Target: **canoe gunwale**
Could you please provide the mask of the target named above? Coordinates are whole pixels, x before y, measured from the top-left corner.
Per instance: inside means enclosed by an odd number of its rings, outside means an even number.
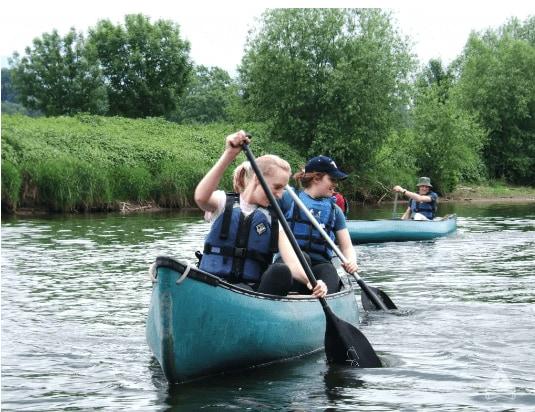
[[[380,219],[372,220],[349,220],[346,222],[350,237],[353,244],[414,241],[426,241],[445,236],[455,232],[457,225],[457,214],[450,214],[443,217],[431,221],[427,220]]]
[[[436,218],[432,220],[423,220],[403,219],[399,218],[381,219],[377,219],[361,220],[363,221],[370,222],[391,221],[406,221],[424,223],[438,223],[447,221],[458,218],[456,214],[449,214],[440,218]],[[359,220],[353,220],[356,221],[361,221]]]
[[[240,287],[230,283],[218,277],[189,264],[190,270],[187,276],[190,279],[204,283],[214,287],[222,287],[232,292],[241,294],[260,299],[265,299],[275,301],[304,302],[317,301],[316,297],[306,295],[282,296],[262,293]],[[158,256],[155,261],[155,275],[157,279],[158,268],[162,267],[170,269],[182,274],[188,266],[188,263],[182,263],[171,257],[165,256]],[[327,300],[332,299],[336,299],[345,295],[353,293],[352,288],[349,288],[345,286],[341,291],[324,296]]]

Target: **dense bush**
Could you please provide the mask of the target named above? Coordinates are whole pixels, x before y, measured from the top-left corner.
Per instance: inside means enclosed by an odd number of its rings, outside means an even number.
[[[137,201],[154,200],[162,206],[177,207],[193,206],[193,194],[196,184],[215,162],[223,150],[225,136],[241,128],[249,131],[254,135],[251,147],[257,157],[265,153],[278,154],[290,161],[293,167],[303,164],[303,159],[285,143],[270,141],[263,124],[247,124],[241,125],[215,124],[200,126],[182,126],[156,118],[139,120],[82,115],[74,117],[31,118],[18,115],[2,115],[2,203],[7,211],[19,205],[30,207],[44,207],[52,211],[101,210],[118,207],[117,201]],[[222,185],[227,190],[231,189],[231,169],[223,177]],[[246,158],[241,154],[237,161],[242,162]]]
[[[1,186],[2,208],[3,211],[10,211],[15,210],[20,198],[20,191],[22,183],[22,178],[19,170],[10,160],[3,160],[1,164]]]
[[[481,150],[486,140],[486,133],[479,125],[472,115],[458,107],[453,99],[449,99],[442,103],[440,89],[436,87],[431,87],[421,92],[417,98],[418,102],[414,110],[414,126],[413,130],[415,135],[413,150],[418,168],[418,174],[422,176],[428,176],[432,179],[435,189],[443,193],[452,192],[460,181],[479,181],[483,176],[483,164],[481,160]]]
[[[522,23],[514,18],[498,30],[490,29],[483,33],[472,33],[459,60],[460,70],[460,77],[458,86],[459,102],[468,111],[475,114],[482,127],[488,130],[489,138],[484,146],[483,157],[491,179],[504,179],[510,183],[519,184],[535,184],[535,104],[535,42],[533,35],[535,28],[535,16]]]

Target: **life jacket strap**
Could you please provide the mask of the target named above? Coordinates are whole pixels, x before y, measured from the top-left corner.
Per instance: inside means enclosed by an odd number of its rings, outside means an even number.
[[[243,272],[245,261],[245,254],[246,254],[250,230],[252,214],[245,217],[244,213],[240,213],[239,223],[238,228],[236,242],[236,250],[240,250],[240,255],[238,256],[234,256],[232,268],[232,271],[239,282],[243,280]],[[241,251],[243,249],[243,254]]]
[[[272,254],[268,253],[263,253],[253,250],[249,250],[244,248],[240,248],[229,246],[225,246],[221,247],[217,246],[214,246],[210,244],[206,244],[204,247],[203,253],[209,254],[213,254],[235,258],[235,257],[244,259],[246,258],[255,260],[262,264],[267,264],[271,263]]]
[[[277,216],[275,212],[272,208],[268,208],[271,218],[271,231],[270,252],[275,254],[278,250],[279,228],[279,221]],[[267,263],[270,264],[271,262]]]
[[[239,195],[236,193],[230,192],[226,194],[226,199],[225,208],[223,214],[223,218],[220,235],[220,239],[227,240],[229,233],[232,214],[232,211],[235,203],[239,202]]]

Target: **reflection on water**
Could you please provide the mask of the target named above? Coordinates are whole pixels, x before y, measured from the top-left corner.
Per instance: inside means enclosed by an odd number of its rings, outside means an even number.
[[[430,241],[362,245],[358,247],[359,265],[365,281],[386,291],[401,310],[398,314],[365,313],[361,327],[388,368],[369,370],[328,367],[323,352],[293,361],[169,387],[157,362],[153,359],[145,342],[144,329],[151,289],[146,269],[158,254],[192,261],[208,229],[198,213],[61,217],[42,219],[11,219],[2,221],[2,410],[163,410],[194,410],[204,408],[264,410],[450,410],[531,410],[535,409],[533,343],[535,336],[535,301],[533,289],[535,278],[535,205],[442,204],[441,213],[458,213],[458,231],[451,236]],[[379,209],[353,209],[351,218],[390,218],[392,205]]]

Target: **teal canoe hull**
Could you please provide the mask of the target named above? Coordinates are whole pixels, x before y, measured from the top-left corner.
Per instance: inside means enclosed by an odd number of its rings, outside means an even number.
[[[392,219],[374,220],[347,220],[347,227],[353,244],[399,241],[410,241],[427,240],[447,235],[454,232],[457,227],[457,222],[456,215],[450,215],[440,219],[429,221],[423,221]]]
[[[324,345],[325,327],[325,317],[321,304],[317,299],[309,297],[280,297],[248,291],[227,283],[216,277],[192,267],[182,281],[176,284],[188,266],[171,258],[159,257],[156,261],[156,276],[153,280],[153,287],[146,328],[146,336],[149,347],[160,364],[169,383],[178,383],[223,372],[245,368],[305,355],[321,349]],[[359,322],[358,309],[355,296],[351,289],[347,288],[342,291],[325,297],[338,317],[356,326]]]

